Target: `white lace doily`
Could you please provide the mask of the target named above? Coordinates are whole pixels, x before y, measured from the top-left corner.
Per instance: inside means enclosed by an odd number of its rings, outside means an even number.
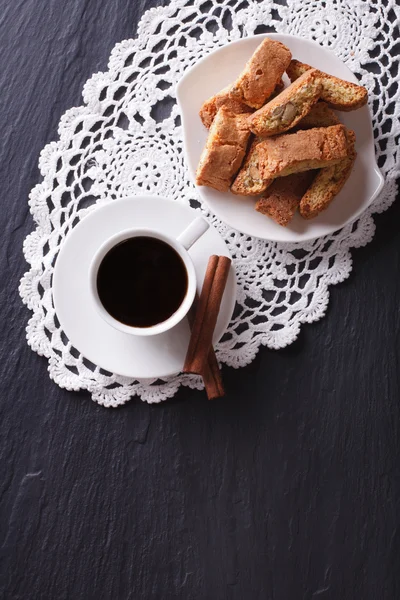
[[[58,252],[69,231],[95,206],[129,195],[151,193],[167,196],[201,209],[226,240],[233,255],[238,281],[238,303],[230,326],[216,349],[219,361],[236,368],[252,362],[261,344],[280,349],[295,340],[303,323],[316,321],[325,314],[329,297],[328,285],[343,281],[351,272],[350,248],[365,245],[375,235],[372,213],[384,211],[395,198],[399,164],[397,148],[399,141],[399,69],[398,50],[389,55],[398,38],[400,11],[393,0],[265,0],[261,3],[253,0],[172,0],[169,6],[148,10],[139,24],[137,38],[118,43],[111,54],[107,72],[95,74],[83,87],[84,106],[68,110],[59,123],[59,139],[43,148],[39,163],[43,181],[32,190],[29,201],[36,228],[25,240],[24,250],[30,269],[21,280],[20,295],[33,314],[27,327],[27,339],[32,349],[48,358],[50,376],[59,385],[70,390],[87,389],[94,400],[105,406],[119,406],[136,394],[148,402],[158,402],[174,395],[180,384],[201,389],[202,383],[197,376],[180,375],[164,381],[134,381],[106,372],[83,358],[71,344],[62,330],[55,314],[52,297],[52,274]],[[175,99],[175,86],[186,69],[215,48],[244,36],[271,31],[294,34],[313,39],[334,51],[367,86],[372,110],[378,162],[387,182],[379,198],[357,222],[332,235],[298,247],[265,242],[250,238],[230,229],[201,207],[183,161],[181,125]]]

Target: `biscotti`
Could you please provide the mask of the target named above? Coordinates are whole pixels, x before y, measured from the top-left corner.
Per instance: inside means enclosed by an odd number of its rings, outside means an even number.
[[[310,219],[316,217],[319,213],[327,208],[333,199],[343,187],[351,172],[356,158],[355,143],[355,135],[353,131],[347,131],[349,150],[347,158],[332,166],[321,169],[315,178],[313,182],[301,200],[299,209],[302,217],[306,219]]]
[[[267,190],[265,195],[257,201],[255,208],[257,211],[270,217],[282,226],[287,226],[293,217],[298,207],[303,196],[306,192],[316,175],[317,171],[307,171],[300,173],[296,173],[288,176],[275,179]]]
[[[259,157],[259,168],[262,179],[266,180],[312,169],[320,168],[332,165],[347,157],[348,153],[348,146],[345,127],[340,124],[325,128],[317,128],[306,130],[301,130],[295,133],[266,138],[258,144],[257,149]]]
[[[257,109],[261,107],[272,94],[276,86],[280,81],[290,62],[291,58],[291,52],[285,45],[277,41],[265,38],[256,50],[246,65],[244,70],[232,87],[230,93],[231,97]]]
[[[264,181],[261,177],[259,169],[259,162],[257,148],[260,140],[256,138],[252,143],[244,163],[231,187],[231,192],[238,195],[244,195],[249,196],[258,195],[267,189],[268,186],[273,180]]]
[[[251,131],[258,136],[270,136],[285,132],[296,125],[311,109],[320,97],[321,83],[318,77],[318,72],[315,68],[306,72],[299,78],[271,101],[251,115],[248,120]]]
[[[307,129],[332,126],[340,123],[339,119],[335,112],[323,101],[319,101],[313,106],[308,114],[300,120],[295,129]]]
[[[196,185],[206,185],[220,191],[227,191],[240,167],[244,158],[250,134],[246,124],[247,119],[246,115],[237,115],[222,105],[217,113],[211,126],[205,147],[201,155],[196,174]]]
[[[253,112],[253,109],[240,101],[230,96],[230,92],[231,86],[228,86],[218,93],[207,100],[202,106],[199,113],[201,119],[204,125],[209,129],[214,119],[216,114],[221,107],[224,106],[232,112],[236,114],[249,113]]]
[[[362,86],[352,83],[328,74],[319,70],[319,76],[322,84],[321,99],[328,103],[332,108],[343,111],[350,111],[355,110],[363,106],[367,103],[368,95],[366,88]],[[297,60],[292,60],[287,70],[287,73],[292,83],[313,67]]]

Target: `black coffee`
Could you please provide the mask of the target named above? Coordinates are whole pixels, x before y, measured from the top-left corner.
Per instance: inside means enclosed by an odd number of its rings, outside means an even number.
[[[106,254],[99,267],[97,278],[97,288],[99,297],[104,307],[111,316],[123,323],[131,326],[145,328],[161,323],[170,317],[181,305],[187,292],[188,280],[186,268],[179,254],[168,244],[158,239],[144,236],[130,238],[116,245]]]

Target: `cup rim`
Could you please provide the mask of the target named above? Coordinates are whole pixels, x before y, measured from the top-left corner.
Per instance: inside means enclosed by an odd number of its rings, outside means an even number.
[[[140,336],[151,336],[160,334],[176,326],[186,315],[193,303],[196,292],[196,274],[193,262],[187,250],[175,239],[163,233],[147,228],[130,228],[121,231],[107,239],[98,249],[92,259],[89,269],[89,283],[93,300],[98,311],[103,319],[110,325],[116,329],[125,333]],[[182,302],[176,311],[167,319],[150,327],[141,328],[128,325],[121,322],[116,319],[106,310],[99,297],[97,287],[97,273],[102,261],[108,252],[116,245],[128,239],[142,236],[155,238],[163,241],[172,247],[178,254],[182,260],[185,266],[187,274],[188,282],[186,294]]]

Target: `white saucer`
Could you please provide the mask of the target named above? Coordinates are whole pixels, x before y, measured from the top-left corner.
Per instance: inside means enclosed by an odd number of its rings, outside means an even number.
[[[130,227],[146,227],[175,236],[179,235],[199,213],[179,203],[151,196],[143,196],[114,201],[97,208],[81,221],[66,238],[56,262],[53,284],[53,293],[56,313],[62,328],[74,347],[88,359],[108,371],[132,378],[156,378],[169,376],[180,372],[183,366],[190,335],[188,323],[186,318],[170,331],[152,337],[140,337],[118,331],[102,319],[94,304],[89,288],[89,267],[95,253],[105,240],[117,233]],[[189,251],[196,270],[198,289],[201,287],[209,257],[213,254],[229,256],[228,248],[216,230],[211,225],[208,230],[193,246]],[[214,344],[221,338],[229,323],[235,305],[236,289],[234,270],[231,268],[214,335]]]
[[[246,234],[267,240],[281,242],[304,242],[332,233],[358,217],[374,200],[382,188],[384,180],[376,163],[371,118],[369,108],[365,106],[359,110],[347,113],[338,113],[340,120],[357,134],[356,149],[358,154],[354,168],[345,186],[329,207],[315,219],[303,220],[298,213],[287,227],[281,227],[271,219],[254,210],[255,198],[234,195],[230,192],[219,192],[211,188],[202,186],[197,187],[200,196],[213,213],[232,227]],[[195,171],[208,134],[198,115],[200,107],[205,100],[236,79],[247,61],[264,38],[269,37],[287,45],[295,58],[341,78],[357,83],[357,79],[344,63],[329,50],[312,41],[289,35],[269,34],[249,37],[232,42],[212,52],[198,62],[184,74],[177,87],[177,99],[181,110],[186,158],[192,178],[195,179]]]

